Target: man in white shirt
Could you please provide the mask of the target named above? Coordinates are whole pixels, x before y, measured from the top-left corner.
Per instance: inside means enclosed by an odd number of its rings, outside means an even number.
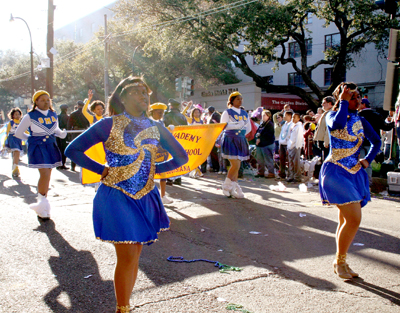
[[[286,111],[284,115],[284,120],[285,122],[282,126],[281,132],[279,138],[279,147],[280,167],[280,171],[279,175],[281,179],[285,179],[286,177],[286,173],[287,151],[287,146],[290,134],[291,127],[292,125],[292,121],[291,123],[293,113],[290,111]]]
[[[301,182],[302,174],[301,170],[300,161],[301,150],[303,143],[303,126],[300,120],[300,114],[294,112],[292,120],[293,126],[291,130],[287,148],[288,148],[288,161],[289,165],[288,176],[287,182]]]

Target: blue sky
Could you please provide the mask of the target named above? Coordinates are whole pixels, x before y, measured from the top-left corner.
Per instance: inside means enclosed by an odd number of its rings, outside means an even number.
[[[27,22],[31,30],[34,51],[39,54],[44,53],[46,49],[47,23],[47,12],[48,0],[16,0],[12,1],[6,0],[0,0],[0,50],[4,51],[9,49],[29,53],[30,49],[30,43],[28,30],[25,24],[20,19],[13,22],[9,22],[11,13],[16,17],[21,17]],[[55,15],[54,19],[55,29],[59,28],[76,20],[90,13],[115,2],[115,0],[54,0],[54,5],[56,5]]]

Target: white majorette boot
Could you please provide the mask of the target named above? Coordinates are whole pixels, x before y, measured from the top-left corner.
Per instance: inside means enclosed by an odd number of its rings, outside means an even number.
[[[234,186],[233,187],[233,182],[227,177],[222,185],[222,189],[223,193],[225,196],[230,197]]]
[[[20,175],[19,169],[17,164],[13,164],[12,169],[12,177],[19,177]]]
[[[51,209],[50,204],[46,197],[39,193],[38,196],[38,202],[30,205],[30,208],[35,211],[38,216],[43,219],[50,219],[50,211]]]
[[[236,198],[244,198],[244,196],[243,192],[241,188],[237,182],[232,182],[233,188],[231,192],[231,195]]]

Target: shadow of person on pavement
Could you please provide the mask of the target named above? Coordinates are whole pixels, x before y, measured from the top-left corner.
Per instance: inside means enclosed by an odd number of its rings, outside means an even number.
[[[200,190],[195,182],[191,183],[185,181],[182,185],[167,189],[167,193],[176,192],[179,198],[174,200],[188,202],[187,206],[177,208],[172,205],[166,207],[171,221],[171,231],[161,234],[157,249],[145,249],[142,254],[141,270],[157,285],[182,281],[188,277],[214,272],[216,268],[207,264],[179,264],[167,262],[161,266],[166,267],[165,275],[161,277],[159,271],[155,271],[151,259],[165,259],[171,256],[182,256],[186,259],[208,259],[239,267],[255,266],[264,268],[285,278],[300,282],[315,289],[335,289],[337,280],[333,273],[330,262],[318,265],[317,261],[305,261],[328,256],[335,256],[335,235],[337,222],[308,212],[305,217],[299,216],[304,206],[302,202],[287,198],[281,193],[271,193],[264,189],[253,190],[244,185],[242,187],[245,193],[251,191],[254,195],[264,198],[273,196],[273,201],[269,201],[265,205],[249,199],[230,199],[204,189]],[[360,237],[365,242],[373,243],[368,248],[399,253],[400,239],[384,233],[375,234],[371,231],[360,229],[356,239]],[[211,188],[219,188],[218,181],[208,182]],[[302,262],[305,267],[304,272],[299,265],[293,266],[292,262]],[[366,247],[352,247],[350,253],[354,253]],[[384,246],[383,241],[392,243]],[[393,263],[388,265],[397,268]],[[326,209],[337,210],[333,207]],[[252,234],[255,230],[259,234]],[[311,268],[316,267],[316,272]]]
[[[44,300],[47,306],[54,312],[60,313],[67,312],[96,312],[100,313],[107,312],[112,312],[115,308],[114,290],[112,281],[104,281],[101,279],[97,263],[90,251],[79,251],[73,248],[61,235],[55,228],[55,224],[53,220],[43,221],[39,220],[40,224],[35,230],[44,233],[48,236],[50,243],[59,254],[59,257],[51,256],[48,261],[51,269],[58,282],[58,286],[54,288],[45,295]]]
[[[66,170],[56,170],[60,173],[64,175],[68,178],[69,181],[79,184],[81,183],[81,175],[79,171],[77,172]],[[64,182],[62,180],[58,179],[56,179],[56,181],[60,182]]]
[[[356,286],[381,297],[390,301],[394,304],[400,306],[400,293],[397,293],[392,291],[367,282],[360,278],[359,278],[351,280],[345,282],[351,285]]]
[[[36,202],[36,193],[32,192],[31,187],[36,188],[36,186],[29,185],[24,183],[24,180],[18,179],[14,179],[4,175],[0,175],[0,193],[14,197],[19,197],[23,196],[23,201],[28,204]]]

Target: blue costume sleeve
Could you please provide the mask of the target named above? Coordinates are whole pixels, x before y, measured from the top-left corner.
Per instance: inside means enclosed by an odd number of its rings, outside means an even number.
[[[98,143],[107,141],[112,128],[113,122],[112,118],[105,118],[100,121],[94,124],[88,129],[83,133],[76,138],[70,143],[65,151],[65,155],[78,165],[91,171],[102,175],[105,166],[93,160],[84,154],[86,150]]]
[[[161,173],[173,170],[183,165],[188,162],[188,157],[186,152],[184,149],[170,132],[166,129],[162,123],[156,123],[160,133],[160,140],[161,146],[171,154],[172,159],[166,161],[161,163],[156,163],[156,173]]]
[[[347,121],[348,110],[349,102],[345,100],[341,100],[340,103],[339,110],[335,112],[334,111],[330,112],[326,115],[326,126],[332,130],[345,128]]]
[[[381,143],[380,137],[365,118],[361,117],[360,116],[363,127],[365,136],[369,141],[371,143],[371,147],[368,153],[365,157],[366,160],[371,164],[378,152],[380,151]]]

